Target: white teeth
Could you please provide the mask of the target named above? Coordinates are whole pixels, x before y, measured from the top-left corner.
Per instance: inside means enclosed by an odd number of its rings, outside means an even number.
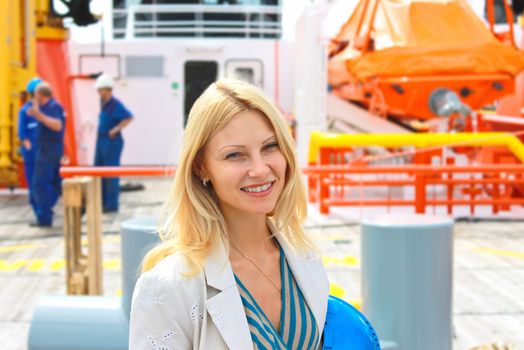
[[[268,183],[268,184],[262,186],[256,187],[241,188],[243,189],[241,190],[252,193],[256,193],[264,191],[268,189],[272,186],[272,183]]]

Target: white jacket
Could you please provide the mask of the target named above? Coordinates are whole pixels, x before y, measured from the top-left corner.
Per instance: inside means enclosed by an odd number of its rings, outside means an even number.
[[[151,270],[143,274],[138,280],[134,291],[131,312],[129,350],[170,349],[190,349],[213,350],[227,349],[236,350],[247,350],[254,349],[243,306],[228,257],[224,246],[220,244],[220,248],[214,250],[205,261],[203,271],[194,277],[185,278],[180,275],[187,268],[187,264],[181,255],[173,255],[165,258]],[[322,334],[326,315],[329,289],[327,276],[317,252],[313,252],[303,255],[298,255],[284,238],[277,233],[276,237],[283,250],[294,277],[317,322],[320,334]]]

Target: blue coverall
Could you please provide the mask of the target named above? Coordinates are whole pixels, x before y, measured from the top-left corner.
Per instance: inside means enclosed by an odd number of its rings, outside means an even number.
[[[101,111],[99,117],[99,124],[95,155],[95,166],[120,166],[120,159],[124,144],[123,138],[120,132],[113,137],[109,137],[109,131],[124,120],[133,117],[130,112],[119,100],[112,96],[106,103],[102,105]],[[118,199],[119,195],[119,177],[115,178],[102,178],[102,189],[103,211],[118,211],[119,203]]]
[[[32,101],[27,101],[22,107],[19,112],[18,130],[19,138],[22,141],[27,139],[31,143],[31,147],[28,151],[22,144],[21,152],[24,162],[24,171],[29,194],[29,202],[34,211],[36,212],[34,196],[34,192],[32,186],[34,171],[37,144],[36,139],[36,131],[38,124],[37,120],[27,114],[27,110],[32,107]]]
[[[40,106],[40,111],[47,116],[53,118],[60,120],[62,123],[62,129],[57,132],[50,129],[41,122],[38,123],[36,134],[36,142],[38,146],[36,154],[33,182],[33,189],[35,202],[37,221],[39,225],[51,225],[53,216],[53,208],[61,194],[61,179],[59,173],[60,163],[64,148],[64,144],[63,139],[65,127],[65,117],[63,108],[52,98],[44,105]]]

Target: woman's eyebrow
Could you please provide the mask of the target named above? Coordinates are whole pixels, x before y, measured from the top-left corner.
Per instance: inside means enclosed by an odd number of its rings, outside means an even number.
[[[219,151],[224,150],[222,149],[230,147],[241,148],[246,148],[246,146],[244,145],[225,145],[219,149]],[[267,142],[273,138],[274,138],[277,136],[274,134],[272,135],[263,141],[262,140],[262,144],[266,143]]]
[[[226,145],[222,147],[218,150],[220,151],[224,149],[224,148],[231,147],[240,148],[244,148],[247,146],[243,145]]]
[[[273,135],[264,140],[262,143],[263,144],[272,139],[272,138],[276,138],[276,136],[274,133]]]

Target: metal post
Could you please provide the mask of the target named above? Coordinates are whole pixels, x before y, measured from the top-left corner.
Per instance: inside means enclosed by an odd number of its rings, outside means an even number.
[[[452,350],[452,272],[453,224],[452,218],[412,214],[384,214],[362,222],[362,286],[363,312],[369,319],[375,328],[380,339],[395,342],[401,350]]]
[[[415,210],[417,214],[423,214],[425,213],[426,201],[426,191],[425,174],[418,174],[416,175],[415,176]]]
[[[145,255],[155,244],[159,242],[159,238],[156,232],[156,219],[132,219],[126,221],[121,224],[122,278],[122,307],[127,318],[130,314],[131,301],[136,281],[140,273],[140,268],[142,260]]]

